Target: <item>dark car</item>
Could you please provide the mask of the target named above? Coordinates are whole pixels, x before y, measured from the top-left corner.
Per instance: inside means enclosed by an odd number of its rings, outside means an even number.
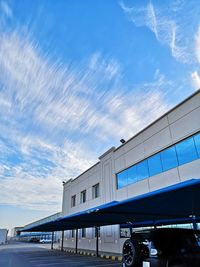
[[[29,242],[36,243],[40,242],[39,241],[39,238],[34,237],[30,239]]]
[[[123,246],[123,266],[126,267],[200,267],[200,245],[199,241],[200,235],[200,231],[190,229],[164,228],[160,228],[158,229],[154,229],[138,232],[132,234],[130,239],[126,240]]]

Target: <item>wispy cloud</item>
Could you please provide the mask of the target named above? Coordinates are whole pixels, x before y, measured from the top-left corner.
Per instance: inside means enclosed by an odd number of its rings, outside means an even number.
[[[98,110],[91,116],[87,122],[87,125],[94,133],[99,134],[97,138],[105,140],[109,138],[116,139],[116,138],[120,139],[121,137],[128,138],[134,134],[140,129],[144,127],[152,121],[152,118],[156,119],[155,118],[167,110],[171,106],[166,101],[163,95],[160,90],[165,88],[170,85],[170,82],[166,80],[164,76],[158,74],[154,82],[138,85],[133,86],[130,91],[130,92],[125,95],[121,94],[116,95],[106,99],[103,103],[104,109]]]
[[[153,4],[150,2],[147,6],[147,11],[146,9],[147,15],[147,25],[154,33],[157,39],[159,38],[158,33],[158,26],[156,14]]]
[[[13,15],[12,10],[8,4],[8,3],[2,0],[1,2],[0,0],[0,12],[1,12],[7,16],[8,17],[12,17]]]
[[[191,74],[191,78],[192,84],[195,89],[200,89],[200,76],[198,72],[196,71],[192,73]]]
[[[193,86],[195,89],[199,89],[200,87],[200,77],[199,73],[200,67],[199,69],[200,57],[200,27],[199,25],[196,34],[195,32],[194,39],[194,48],[196,59],[198,63],[195,67],[197,69],[193,71],[191,73],[191,82]]]
[[[198,62],[200,63],[200,26],[199,26],[196,34],[195,35],[195,51]]]
[[[115,77],[116,79],[120,79],[119,78],[121,72],[119,63],[116,60],[112,59],[106,59],[102,57],[101,53],[97,52],[92,55],[89,62],[89,67],[90,69],[95,71],[97,70],[102,72],[106,75],[108,79],[111,79]]]
[[[46,180],[29,174],[24,172],[20,167],[16,167],[13,171],[13,177],[6,179],[2,179],[0,183],[2,191],[1,196],[1,204],[5,204],[9,205],[18,206],[31,209],[40,210],[58,211],[61,210],[61,205],[58,204],[61,202],[62,190],[59,179],[55,177],[50,177]],[[45,184],[48,183],[48,186]]]
[[[24,127],[29,127],[30,119],[32,128],[39,127],[46,134],[51,137],[69,134],[78,131],[84,133],[88,133],[97,130],[104,131],[106,119],[107,120],[117,125],[122,123],[116,115],[117,110],[120,117],[124,117],[123,112],[127,109],[137,110],[132,104],[127,105],[130,99],[134,99],[135,90],[138,85],[131,89],[131,93],[123,97],[123,88],[119,91],[119,86],[120,68],[118,63],[112,59],[110,61],[104,59],[98,54],[92,55],[87,68],[87,64],[83,69],[75,68],[69,69],[61,64],[53,64],[46,59],[40,56],[36,46],[27,39],[21,39],[15,32],[11,35],[5,35],[1,37],[0,54],[0,67],[3,75],[1,81],[3,85],[1,95],[5,105],[11,107],[3,115],[7,114],[9,120],[14,115],[19,120],[24,120]],[[160,84],[160,78],[153,84],[147,84],[152,89],[151,94],[157,94],[161,86],[167,86],[167,80]],[[118,110],[109,109],[110,102],[113,103],[113,99],[121,99],[121,109],[118,105]],[[109,133],[107,137],[113,137],[113,133]]]
[[[193,22],[197,22],[200,14],[200,12],[193,3],[190,3],[186,1],[171,1],[167,6],[158,5],[154,5],[151,1],[145,6],[140,5],[139,7],[133,3],[132,7],[127,7],[123,2],[119,2],[122,9],[132,22],[137,26],[145,26],[151,30],[154,34],[156,38],[160,43],[165,45],[169,47],[171,51],[172,56],[178,60],[184,63],[192,63],[194,60],[194,54],[193,45],[189,37],[185,38],[185,36],[191,36],[191,40],[193,37],[195,28],[189,20],[193,16]],[[182,14],[184,9],[188,14],[187,18]]]
[[[89,167],[94,163],[94,157],[92,160],[92,154],[83,149],[81,144],[72,143],[66,142],[62,148],[58,146],[54,145],[34,136],[28,136],[24,137],[19,134],[17,139],[15,136],[16,132],[13,132],[10,136],[12,146],[4,144],[1,151],[6,157],[0,159],[1,164],[0,173],[0,185],[3,192],[0,197],[0,203],[38,210],[46,210],[57,211],[61,209],[62,184],[62,180],[67,180],[72,177],[74,177]],[[9,157],[13,157],[14,161],[9,161]]]
[[[16,29],[8,34],[3,32],[0,37],[0,121],[1,125],[0,140],[1,155],[0,160],[1,165],[0,172],[0,186],[3,192],[0,197],[0,203],[21,206],[33,209],[56,210],[60,208],[62,190],[61,181],[66,180],[79,174],[97,161],[97,157],[109,146],[114,145],[121,137],[128,138],[167,110],[170,106],[166,99],[166,95],[160,91],[166,91],[170,84],[173,90],[173,84],[169,81],[157,70],[153,81],[149,83],[134,85],[130,88],[124,88],[121,77],[121,66],[116,59],[103,56],[100,52],[93,53],[89,59],[85,59],[79,66],[67,65],[58,60],[54,61],[49,57],[41,52],[37,43],[32,40],[31,36],[24,35],[20,30]],[[156,27],[156,21],[152,20],[152,27]]]

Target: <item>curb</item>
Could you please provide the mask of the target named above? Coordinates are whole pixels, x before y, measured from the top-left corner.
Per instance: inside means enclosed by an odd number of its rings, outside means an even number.
[[[100,258],[109,259],[115,261],[120,261],[121,263],[122,259],[122,256],[117,256],[102,254],[100,254]],[[77,253],[78,254],[86,256],[90,256],[95,257],[96,254],[93,252],[88,252],[79,250]],[[63,251],[68,253],[75,254],[75,250],[71,249],[65,249],[65,247]]]
[[[120,261],[121,263],[122,259],[122,256],[117,256],[109,255],[101,254],[100,257],[105,259],[109,259],[115,261]]]
[[[77,253],[78,254],[86,256],[95,256],[95,253],[91,252],[88,252],[79,250]],[[75,254],[75,250],[71,249],[63,249],[64,252]]]

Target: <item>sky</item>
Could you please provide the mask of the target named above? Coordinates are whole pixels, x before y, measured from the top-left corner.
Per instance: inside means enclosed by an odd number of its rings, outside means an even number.
[[[25,225],[33,221],[62,210],[62,182],[75,177],[97,162],[99,156],[112,146],[119,147],[121,138],[128,139],[164,113],[200,88],[200,8],[198,0],[147,1],[143,0],[83,0],[0,0],[0,170],[0,228],[11,228]]]

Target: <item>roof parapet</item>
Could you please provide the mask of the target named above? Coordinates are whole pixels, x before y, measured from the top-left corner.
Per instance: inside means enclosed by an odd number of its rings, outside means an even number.
[[[100,156],[99,157],[100,160],[108,154],[114,151],[116,148],[114,146],[112,147],[108,150],[105,152]]]

